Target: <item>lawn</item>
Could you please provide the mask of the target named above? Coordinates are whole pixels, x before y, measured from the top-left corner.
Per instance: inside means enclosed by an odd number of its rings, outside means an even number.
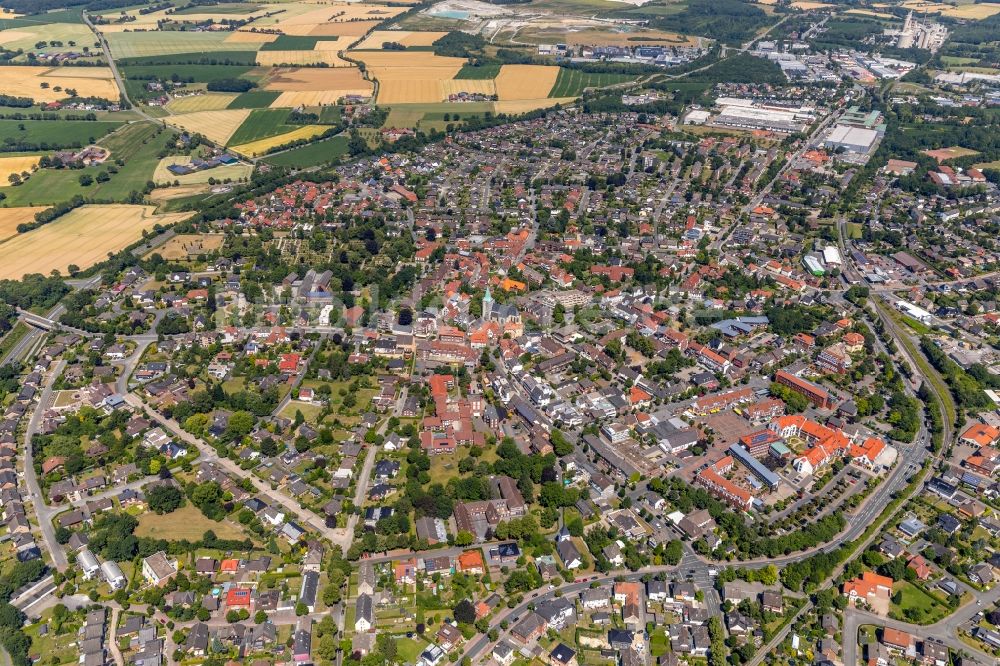
[[[408,638],[396,638],[397,650],[397,654],[400,659],[406,663],[417,663],[420,653],[428,646],[426,642]]]
[[[894,584],[893,589],[893,602],[890,609],[891,616],[920,624],[927,624],[932,623],[947,613],[947,608],[925,591],[911,583],[905,581],[901,581]],[[899,603],[895,603],[898,597]]]
[[[220,538],[227,539],[243,539],[246,535],[234,525],[226,520],[218,522],[208,519],[195,507],[189,503],[183,507],[169,514],[158,515],[152,512],[147,512],[139,518],[139,525],[135,532],[136,536],[175,540],[187,539],[193,541],[201,539],[206,531],[211,530]]]
[[[301,411],[306,421],[315,425],[322,410],[322,406],[291,400],[281,413],[282,416],[293,420],[297,411]]]

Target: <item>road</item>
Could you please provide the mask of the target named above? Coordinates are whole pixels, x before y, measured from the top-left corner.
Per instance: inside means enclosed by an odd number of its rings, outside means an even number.
[[[52,520],[55,514],[63,509],[55,507],[49,507],[39,485],[34,465],[31,442],[33,437],[39,430],[44,413],[50,405],[53,385],[55,381],[62,373],[67,361],[59,360],[49,371],[45,378],[41,394],[36,404],[24,436],[24,475],[25,483],[45,545],[52,559],[53,565],[62,572],[66,569],[68,562],[62,547],[57,542]]]
[[[858,666],[858,631],[861,625],[875,625],[904,631],[922,639],[936,639],[953,650],[970,653],[985,664],[998,664],[996,657],[975,648],[959,639],[956,634],[959,627],[972,618],[975,614],[1000,600],[1000,586],[996,586],[990,591],[976,595],[982,601],[983,607],[971,601],[952,614],[936,623],[928,625],[916,625],[880,616],[865,610],[849,607],[845,611],[845,618],[843,630],[844,647],[843,652],[845,666]]]

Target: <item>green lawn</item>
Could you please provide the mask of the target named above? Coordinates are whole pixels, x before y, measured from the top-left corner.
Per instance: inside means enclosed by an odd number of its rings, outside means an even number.
[[[947,608],[927,592],[909,582],[902,581],[894,584],[893,589],[893,602],[890,609],[890,615],[902,619],[919,624],[927,624],[932,623],[947,613]],[[899,603],[895,603],[898,595]]]
[[[421,640],[412,639],[403,637],[396,639],[398,657],[405,663],[416,663],[420,654],[426,647],[427,643]]]
[[[7,332],[0,341],[0,359],[3,359],[10,351],[30,330],[28,326],[20,321],[17,321],[10,331]]]

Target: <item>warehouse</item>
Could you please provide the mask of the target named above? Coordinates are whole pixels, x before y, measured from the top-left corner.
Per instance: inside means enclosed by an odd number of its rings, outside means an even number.
[[[932,314],[929,312],[907,301],[899,300],[896,304],[897,309],[903,313],[924,324],[929,324],[932,320]]]
[[[875,130],[838,124],[830,132],[824,142],[824,147],[835,149],[843,149],[852,153],[866,154],[871,151],[879,138],[879,134]]]

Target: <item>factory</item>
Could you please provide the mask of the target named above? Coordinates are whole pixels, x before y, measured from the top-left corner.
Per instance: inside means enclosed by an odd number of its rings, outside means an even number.
[[[747,99],[720,97],[716,103],[720,110],[710,124],[714,126],[753,130],[766,130],[785,133],[802,132],[815,118],[815,108],[807,106],[794,106],[763,102]]]
[[[837,247],[828,244],[823,250],[823,255],[824,263],[828,266],[839,268],[842,264],[842,261],[840,253]]]
[[[896,46],[901,49],[914,48],[933,51],[938,50],[944,43],[948,35],[947,29],[942,24],[914,20],[912,9],[904,21],[903,28],[896,33],[897,39]]]

